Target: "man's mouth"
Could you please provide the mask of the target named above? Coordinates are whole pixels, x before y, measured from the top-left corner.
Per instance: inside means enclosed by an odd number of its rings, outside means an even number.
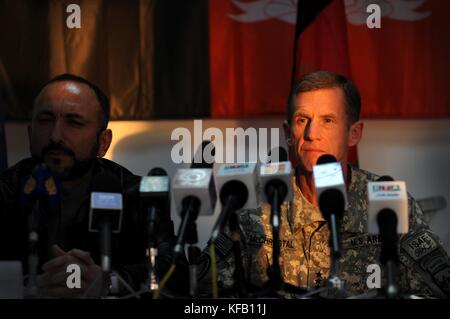
[[[45,154],[46,157],[68,157],[71,155],[66,152],[62,151],[50,151]]]
[[[324,152],[323,150],[314,148],[304,148],[303,151],[308,152]]]

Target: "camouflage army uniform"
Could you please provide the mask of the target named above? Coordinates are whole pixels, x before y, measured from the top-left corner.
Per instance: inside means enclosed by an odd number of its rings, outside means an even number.
[[[280,247],[280,262],[283,281],[289,284],[309,289],[323,286],[330,272],[329,228],[319,209],[307,201],[293,179],[294,199],[289,203],[283,203],[281,212]],[[423,214],[416,201],[409,195],[409,233],[400,238],[399,286],[402,292],[441,297],[450,294],[450,261],[438,238],[431,233],[423,218]],[[379,259],[381,245],[378,236],[367,234],[367,182],[376,180],[378,176],[359,169],[351,168],[351,180],[348,190],[348,208],[344,214],[341,226],[342,254],[340,261],[340,277],[346,282],[347,288],[353,295],[368,292],[367,279],[370,274],[366,267],[371,264],[380,264]],[[268,280],[267,269],[272,263],[272,230],[270,220],[270,206],[264,203],[260,209],[242,211],[238,213],[243,241],[243,265],[246,270],[246,279],[251,283],[259,286]],[[220,245],[218,262],[217,264],[220,284],[225,288],[230,288],[233,283],[234,259],[230,249],[225,249],[226,245]],[[382,274],[382,288],[385,282],[384,268],[380,266]]]

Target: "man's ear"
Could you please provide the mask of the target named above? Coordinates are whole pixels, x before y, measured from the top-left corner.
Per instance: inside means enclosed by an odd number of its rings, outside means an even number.
[[[101,132],[99,138],[99,144],[98,157],[104,157],[106,154],[111,144],[112,140],[112,132],[110,129],[106,129]]]
[[[362,137],[362,134],[364,125],[362,121],[358,121],[354,123],[353,123],[350,128],[348,140],[348,145],[349,147],[356,146],[360,141]]]

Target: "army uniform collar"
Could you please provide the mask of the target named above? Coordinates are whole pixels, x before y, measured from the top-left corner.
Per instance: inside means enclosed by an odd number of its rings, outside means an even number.
[[[315,222],[321,222],[325,221],[325,220],[320,210],[311,203],[305,198],[297,184],[295,176],[292,177],[293,193],[293,199],[289,206],[288,213],[289,219],[291,224],[294,232],[297,230]]]

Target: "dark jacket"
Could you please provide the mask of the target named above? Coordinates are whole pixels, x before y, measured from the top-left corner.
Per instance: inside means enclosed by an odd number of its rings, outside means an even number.
[[[123,192],[123,211],[122,228],[120,234],[113,234],[112,245],[112,268],[117,272],[136,289],[140,289],[142,284],[146,281],[148,275],[146,254],[147,238],[144,215],[139,204],[138,190],[140,177],[133,174],[125,168],[109,160],[98,158],[95,163],[93,171],[93,176],[103,171],[113,174],[120,180]],[[12,167],[0,174],[0,260],[18,260],[22,262],[24,272],[28,273],[28,265],[29,245],[28,240],[29,226],[28,228],[30,210],[21,201],[20,196],[23,186],[22,180],[28,176],[35,164],[34,160],[30,158],[21,161]],[[69,250],[75,248],[90,252],[95,262],[100,265],[99,235],[88,231],[90,200],[89,192],[84,198],[79,208],[77,221],[69,225],[65,231],[66,243],[64,249]],[[173,223],[170,218],[170,212],[164,212],[159,217],[157,273],[159,277],[163,276],[172,262],[172,247],[174,239]],[[43,226],[41,230],[39,245],[39,262],[40,266],[50,259],[48,237],[46,233],[46,219],[56,215],[49,209],[48,216],[44,216]]]

